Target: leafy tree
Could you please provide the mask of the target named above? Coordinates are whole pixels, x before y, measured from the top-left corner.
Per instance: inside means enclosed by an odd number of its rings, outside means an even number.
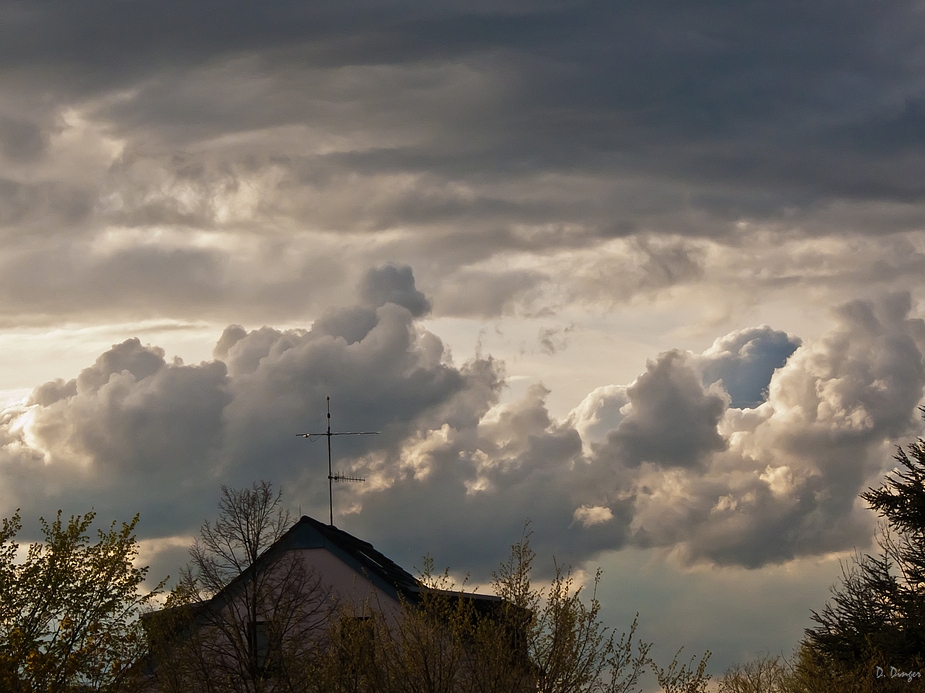
[[[711,676],[704,672],[711,653],[708,651],[703,655],[695,668],[694,663],[696,656],[692,657],[688,663],[682,665],[678,660],[683,648],[678,651],[670,664],[664,669],[650,659],[650,664],[658,682],[664,693],[705,693]]]
[[[919,693],[925,689],[920,677],[915,676],[916,670],[904,670],[897,667],[883,666],[883,657],[875,652],[870,658],[851,665],[840,663],[803,642],[788,661],[780,657],[765,657],[729,668],[719,682],[718,693]]]
[[[636,621],[620,640],[600,621],[600,605],[594,597],[586,605],[568,573],[559,572],[543,591],[532,586],[530,577],[534,556],[527,532],[492,578],[494,591],[503,601],[473,600],[473,593],[455,589],[447,572],[435,575],[431,558],[426,558],[420,576],[422,590],[419,601],[402,603],[398,615],[383,608],[348,608],[333,614],[324,663],[312,676],[316,693],[535,693],[632,693],[649,663],[649,645],[635,640]]]
[[[527,657],[531,665],[531,689],[545,693],[587,692],[628,693],[633,690],[650,659],[648,653],[651,645],[637,641],[637,654],[632,655],[633,639],[637,625],[635,619],[629,632],[617,640],[615,632],[604,625],[600,618],[601,605],[596,596],[602,572],[597,571],[589,605],[582,600],[582,587],[576,588],[571,573],[556,565],[553,580],[545,591],[536,590],[531,584],[531,572],[535,554],[530,547],[530,532],[528,527],[520,542],[512,546],[510,558],[493,576],[493,584],[496,594],[510,604],[508,615],[513,630],[522,632]],[[526,622],[521,621],[523,614],[530,614]]]
[[[71,691],[131,691],[139,684],[138,663],[145,652],[137,618],[158,593],[162,583],[153,592],[139,593],[148,569],[133,567],[138,551],[134,532],[139,516],[117,529],[114,522],[107,533],[99,530],[95,544],[87,533],[96,515],[92,511],[63,523],[61,510],[51,525],[41,518],[44,542],[29,545],[23,562],[17,562],[19,547],[15,539],[22,526],[19,511],[0,526],[0,689],[14,693],[52,693]]]

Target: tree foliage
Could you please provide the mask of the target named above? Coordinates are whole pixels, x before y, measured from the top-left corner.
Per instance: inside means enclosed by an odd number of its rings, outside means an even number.
[[[747,663],[735,665],[726,670],[719,682],[718,693],[789,693],[791,689],[792,669],[788,663],[780,657],[766,655]]]
[[[620,639],[600,621],[601,606],[593,593],[587,605],[569,573],[557,568],[552,583],[540,590],[530,583],[534,556],[527,532],[492,578],[494,591],[501,601],[473,600],[473,593],[455,589],[447,573],[434,574],[432,560],[426,557],[420,577],[424,589],[418,602],[403,602],[400,614],[394,615],[383,609],[341,611],[334,618],[331,645],[323,670],[315,673],[316,691],[343,693],[512,693],[540,691],[544,693],[632,693],[649,664],[649,645],[635,639],[636,621]],[[710,678],[700,671],[700,681]]]
[[[708,651],[700,658],[695,667],[696,656],[692,656],[688,663],[681,663],[678,658],[683,650],[681,647],[677,652],[672,661],[667,667],[662,668],[655,662],[650,660],[650,664],[663,693],[706,693],[708,683],[712,677],[705,673],[706,665],[712,653]]]
[[[781,657],[765,656],[751,662],[730,667],[719,681],[718,693],[920,693],[925,690],[919,669],[903,669],[894,665],[885,665],[883,655],[874,651],[869,658],[850,665],[838,662],[804,641],[788,660]]]
[[[602,574],[599,569],[595,575],[591,597],[587,604],[582,598],[583,588],[577,587],[571,574],[555,564],[554,577],[546,590],[539,590],[531,585],[531,573],[535,554],[530,547],[530,532],[528,527],[519,543],[512,545],[509,559],[493,575],[493,586],[497,595],[511,605],[511,614],[531,614],[526,623],[516,623],[517,628],[523,629],[527,656],[531,664],[531,689],[545,693],[587,692],[628,693],[633,690],[650,660],[648,656],[651,644],[636,641],[636,655],[632,652],[637,623],[635,619],[628,633],[617,639],[615,632],[604,625],[601,619],[601,605],[597,598],[597,590]]]
[[[138,663],[145,651],[137,617],[147,608],[163,583],[152,592],[138,592],[148,569],[133,567],[138,551],[134,532],[139,516],[117,529],[114,522],[107,533],[99,529],[96,543],[91,541],[88,531],[95,517],[92,511],[64,522],[60,510],[52,524],[40,519],[45,541],[28,546],[24,560],[16,560],[21,550],[15,539],[22,526],[19,511],[0,526],[0,689],[14,693],[52,693],[68,691],[131,691],[138,681]]]

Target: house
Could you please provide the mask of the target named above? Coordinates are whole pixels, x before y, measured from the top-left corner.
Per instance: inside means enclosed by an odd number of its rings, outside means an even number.
[[[498,619],[518,613],[513,622],[525,624],[527,617],[497,596],[439,590],[427,586],[366,542],[331,525],[304,516],[250,566],[208,601],[196,601],[149,615],[146,620],[152,652],[146,672],[152,691],[184,690],[190,678],[222,679],[230,690],[262,690],[247,682],[266,681],[263,690],[273,690],[272,680],[282,672],[303,667],[329,639],[333,624],[362,626],[376,617],[394,630],[409,611],[424,606],[428,599],[446,597],[473,618],[486,617]],[[509,635],[515,650],[526,653],[520,628],[514,628]]]

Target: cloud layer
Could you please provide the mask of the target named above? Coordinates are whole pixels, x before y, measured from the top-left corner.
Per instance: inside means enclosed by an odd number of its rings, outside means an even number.
[[[309,320],[359,281],[362,268],[383,262],[410,263],[441,315],[485,317],[531,313],[568,304],[604,305],[657,296],[679,285],[737,292],[745,300],[810,285],[823,305],[845,301],[858,280],[892,290],[910,290],[925,265],[922,157],[921,11],[909,0],[819,5],[709,2],[683,8],[676,2],[563,2],[394,3],[387,8],[359,0],[320,10],[283,1],[264,8],[245,2],[172,4],[104,1],[79,9],[59,0],[23,4],[5,0],[0,36],[0,319],[11,325],[153,317],[287,323]]]
[[[336,455],[341,471],[365,476],[368,483],[337,487],[337,523],[394,551],[408,563],[430,548],[443,561],[484,577],[530,518],[539,550],[578,564],[602,551],[631,546],[664,548],[682,561],[753,567],[867,545],[872,521],[856,496],[889,465],[889,445],[912,431],[925,384],[925,322],[912,317],[909,294],[892,294],[876,302],[854,301],[836,310],[837,326],[821,339],[804,342],[763,325],[723,336],[701,355],[673,350],[654,357],[632,384],[599,387],[562,422],[549,416],[546,390],[539,382],[514,401],[502,402],[504,364],[485,356],[454,364],[439,337],[419,325],[431,306],[406,266],[384,265],[363,275],[357,304],[330,311],[305,330],[227,328],[216,343],[213,360],[189,366],[134,338],[113,346],[73,380],[48,382],[36,388],[27,404],[7,409],[0,420],[0,515],[20,505],[28,515],[95,508],[103,515],[126,518],[140,510],[147,538],[193,534],[220,484],[245,485],[261,477],[285,486],[287,498],[318,518],[327,515],[323,448],[293,434],[323,430],[323,401],[331,395],[335,429],[380,431],[380,435],[337,438]]]

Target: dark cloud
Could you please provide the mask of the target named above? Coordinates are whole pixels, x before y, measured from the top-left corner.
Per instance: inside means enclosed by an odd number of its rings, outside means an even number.
[[[115,346],[99,357],[94,365],[81,372],[76,382],[78,390],[88,392],[96,392],[110,381],[111,376],[126,372],[136,381],[144,379],[156,373],[165,366],[164,356],[165,352],[159,348],[142,346],[139,339],[135,338]]]
[[[581,460],[581,441],[576,431],[551,419],[544,403],[548,391],[540,385],[528,390],[521,400],[497,409],[471,430],[448,426],[411,440],[403,451],[397,478],[386,488],[361,495],[363,511],[353,522],[367,536],[382,536],[414,561],[413,546],[435,546],[434,558],[453,566],[465,555],[465,568],[484,580],[529,518],[534,532],[534,547],[544,555],[554,555],[562,562],[577,565],[587,557],[606,548],[619,548],[626,540],[633,507],[629,499],[615,497],[621,475]],[[375,527],[374,516],[389,517],[389,528]],[[593,517],[602,521],[587,522],[589,508]],[[605,488],[594,487],[605,480]]]
[[[37,124],[29,121],[6,117],[0,117],[0,151],[6,157],[16,162],[25,162],[34,160],[40,157],[44,151],[47,144],[47,136]]]
[[[155,315],[169,315],[188,302],[196,307],[182,312],[192,317],[198,312],[214,310],[217,302],[226,300],[221,290],[233,282],[226,272],[227,258],[214,251],[191,248],[167,248],[150,245],[133,246],[110,253],[95,253],[88,248],[65,244],[54,248],[32,248],[10,253],[0,260],[4,268],[3,289],[0,310],[8,314],[20,312],[24,315],[43,313],[52,315],[69,314],[75,317],[102,309],[112,315],[136,315],[139,308],[152,308]]]
[[[237,343],[249,335],[241,325],[230,325],[224,329],[213,351],[213,357],[215,360],[226,361],[228,356],[229,350]]]
[[[541,329],[538,336],[541,351],[551,356],[567,348],[568,342],[568,334],[574,330],[574,325],[570,325],[566,327],[551,327]]]
[[[548,278],[541,272],[512,270],[502,272],[464,269],[453,274],[440,283],[436,300],[442,314],[458,315],[470,317],[492,317],[514,312],[517,305],[533,306],[532,300],[539,288],[548,282]]]
[[[606,302],[628,301],[636,297],[651,297],[677,286],[696,282],[704,273],[704,249],[701,245],[682,238],[667,236],[651,236],[640,233],[633,237],[625,240],[618,251],[610,253],[590,252],[572,261],[571,271],[563,276],[573,300],[594,299]]]
[[[419,328],[411,311],[388,298],[422,307],[421,297],[405,267],[372,270],[360,290],[362,305],[331,311],[308,330],[226,328],[215,348],[216,360],[192,366],[166,360],[164,352],[134,339],[112,347],[74,381],[48,383],[36,389],[27,410],[18,409],[4,427],[4,484],[30,516],[60,505],[78,512],[88,505],[117,516],[142,512],[146,539],[191,533],[209,510],[203,503],[220,483],[247,484],[255,475],[275,479],[304,510],[319,517],[325,515],[324,448],[293,434],[324,430],[323,403],[331,395],[335,430],[380,430],[380,435],[337,439],[336,462],[342,470],[367,476],[367,485],[338,489],[338,517],[348,528],[381,544],[404,563],[416,563],[421,547],[440,547],[440,560],[467,566],[485,576],[532,517],[539,547],[570,561],[623,542],[632,515],[631,502],[604,491],[586,492],[602,478],[618,489],[619,472],[582,460],[580,435],[573,427],[555,422],[545,407],[546,389],[532,387],[521,401],[497,409],[504,369],[493,359],[475,359],[457,367],[447,361],[441,339]],[[472,532],[446,532],[451,527],[468,527]],[[13,452],[24,445],[35,457]],[[30,422],[25,428],[14,425],[26,415]],[[166,557],[152,556],[159,566]],[[168,542],[165,556],[176,548]]]
[[[15,225],[27,228],[37,225],[41,234],[43,225],[48,224],[79,226],[88,219],[93,207],[93,193],[80,185],[54,181],[24,182],[0,177],[0,224],[7,226]]]
[[[352,308],[330,310],[317,319],[313,324],[312,331],[321,334],[327,334],[333,337],[342,337],[349,345],[360,341],[378,324],[378,318],[375,309],[363,306],[351,307]]]
[[[430,312],[431,306],[425,295],[416,289],[412,269],[408,266],[385,265],[368,271],[363,278],[360,289],[361,298],[370,305],[377,308],[389,302],[406,308],[415,317],[420,317]]]
[[[114,346],[74,380],[66,383],[58,381],[38,387],[31,398],[31,436],[48,455],[32,464],[4,467],[4,483],[30,518],[42,514],[47,517],[59,508],[78,514],[92,507],[125,519],[140,511],[149,523],[147,531],[157,533],[195,521],[200,514],[195,498],[216,483],[225,431],[223,412],[231,400],[224,363],[212,362],[193,366],[165,362],[162,349],[142,346],[136,338]],[[22,441],[21,430],[14,438]]]
[[[35,388],[30,399],[30,403],[46,407],[60,400],[77,395],[77,383],[76,378],[66,382],[61,378],[47,382]]]
[[[629,413],[607,437],[607,441],[597,453],[603,457],[613,457],[626,466],[635,467],[645,462],[651,462],[662,467],[694,467],[702,463],[709,454],[726,449],[726,442],[716,429],[727,404],[720,396],[705,391],[699,378],[680,352],[672,351],[647,364],[647,371],[626,389],[626,396],[631,406]]]
[[[578,168],[613,172],[626,165],[662,176],[693,175],[734,184],[741,192],[770,186],[781,197],[770,213],[779,213],[809,184],[821,199],[833,194],[889,195],[904,192],[897,177],[878,186],[879,166],[853,169],[848,180],[842,166],[846,144],[855,149],[872,137],[841,138],[837,148],[830,141],[834,131],[913,104],[922,86],[916,60],[920,19],[911,1],[854,4],[850,10],[827,3],[774,5],[714,2],[682,7],[673,1],[646,4],[590,2],[520,9],[403,3],[386,8],[358,1],[320,10],[284,2],[257,10],[250,2],[162,4],[105,2],[77,11],[66,3],[46,2],[24,11],[8,1],[0,53],[8,70],[33,71],[67,95],[79,90],[125,94],[110,110],[114,122],[156,127],[181,122],[190,131],[230,131],[310,121],[326,115],[322,103],[283,101],[289,87],[310,70],[468,65],[476,74],[494,73],[508,94],[500,96],[491,88],[467,107],[447,109],[431,102],[425,112],[413,115],[440,133],[445,162],[432,162],[426,168],[440,170],[455,159],[482,156],[481,170]],[[259,78],[278,87],[266,99],[259,87],[222,90],[225,96],[210,106],[208,93],[188,88],[193,70],[255,56]],[[392,93],[392,110],[442,86],[440,78],[411,80]],[[381,122],[382,110],[349,111],[348,128]],[[383,81],[360,78],[365,102],[372,107]],[[896,160],[883,148],[876,149],[877,158]],[[243,103],[252,88],[259,98]],[[342,85],[341,93],[350,93],[355,83]],[[905,160],[904,174],[918,164]]]
[[[641,266],[641,271],[644,277],[641,283],[641,288],[649,288],[658,289],[688,282],[699,277],[703,274],[702,260],[698,251],[680,242],[654,243],[648,238],[643,237],[638,240],[638,246],[645,259]]]
[[[258,9],[250,2],[207,3],[98,2],[79,10],[58,0],[0,3],[0,90],[11,105],[0,121],[0,236],[9,240],[1,256],[0,311],[9,320],[37,321],[104,311],[120,319],[138,309],[181,318],[208,316],[221,323],[250,320],[295,321],[314,317],[359,279],[355,266],[413,264],[439,315],[486,317],[537,312],[540,293],[556,291],[583,303],[624,301],[706,281],[729,254],[752,280],[765,270],[761,256],[801,238],[833,239],[848,247],[859,238],[882,236],[885,245],[908,241],[925,221],[917,130],[924,84],[918,62],[922,20],[911,0],[815,5],[707,2],[688,7],[669,0],[638,6],[627,2],[481,3],[343,3],[333,8],[308,8],[287,1]],[[854,274],[895,289],[922,264],[918,251],[888,262],[866,255]],[[792,264],[768,274],[765,286],[829,281],[795,255]],[[573,271],[561,268],[579,251],[594,259]],[[754,247],[751,224],[768,231]]]

